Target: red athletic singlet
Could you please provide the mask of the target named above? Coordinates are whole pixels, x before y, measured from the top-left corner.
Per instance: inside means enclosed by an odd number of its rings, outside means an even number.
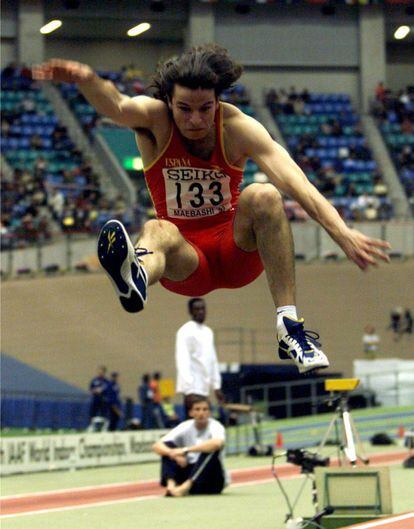
[[[223,109],[221,103],[215,117],[215,124],[217,141],[210,160],[204,160],[188,153],[182,141],[181,136],[176,126],[173,122],[171,135],[164,149],[154,162],[144,169],[146,181],[158,218],[167,220],[175,224],[183,232],[208,228],[230,220],[233,216],[240,192],[239,188],[243,175],[243,170],[229,164],[225,156],[223,141]]]
[[[220,105],[215,117],[215,124],[217,141],[210,160],[206,161],[188,153],[182,141],[181,135],[173,122],[171,135],[164,150],[152,164],[144,169],[146,180],[158,218],[167,220],[175,224],[185,238],[194,248],[198,255],[199,265],[195,272],[183,281],[173,281],[163,278],[159,281],[165,288],[179,294],[190,296],[200,296],[218,288],[238,288],[251,282],[264,270],[258,251],[246,252],[235,245],[233,233],[233,222],[243,174],[242,169],[230,165],[226,159],[223,142],[222,105]]]

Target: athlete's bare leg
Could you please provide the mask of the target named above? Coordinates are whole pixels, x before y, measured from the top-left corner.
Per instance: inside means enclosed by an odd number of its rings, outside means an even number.
[[[275,306],[295,305],[295,280],[293,239],[289,222],[286,216],[281,195],[272,184],[252,184],[243,190],[239,199],[234,224],[234,239],[237,246],[246,251],[258,250],[264,266],[270,290]]]
[[[180,497],[184,496],[188,494],[193,484],[192,480],[190,478],[180,485],[175,486],[168,489],[168,491],[172,496],[176,497]]]
[[[264,265],[271,294],[276,308],[280,309],[277,318],[277,333],[279,344],[279,355],[281,359],[291,358],[296,364],[301,373],[309,372],[316,369],[329,366],[329,362],[324,353],[319,349],[320,344],[309,338],[309,331],[305,331],[303,319],[298,320],[296,316],[295,301],[295,280],[293,239],[289,223],[284,210],[282,198],[277,189],[271,184],[252,184],[243,191],[240,196],[234,224],[234,239],[237,246],[246,251],[258,250]],[[292,317],[291,310],[295,308],[295,313]]]
[[[151,285],[157,282],[163,277],[175,281],[182,281],[189,277],[197,268],[199,259],[197,253],[191,244],[186,241],[176,226],[168,221],[155,219],[146,222],[135,246],[137,248],[144,248],[154,253],[139,257],[143,263],[148,276],[148,284]]]
[[[237,246],[246,251],[258,250],[264,265],[272,297],[278,310],[277,332],[279,344],[279,354],[281,358],[292,358],[302,373],[330,365],[323,352],[317,348],[321,346],[304,329],[303,320],[298,320],[295,313],[292,318],[291,311],[295,304],[295,283],[293,241],[289,224],[284,211],[282,199],[275,187],[269,184],[253,184],[241,193],[234,223],[234,239]],[[128,312],[139,312],[144,309],[147,298],[147,285],[152,284],[164,277],[173,281],[182,281],[188,278],[197,268],[199,261],[197,252],[183,237],[176,226],[165,220],[151,220],[146,223],[135,250],[123,225],[118,220],[110,220],[103,226],[98,241],[98,257],[103,267],[109,275],[123,308]],[[143,247],[150,252],[144,255],[136,250]],[[137,256],[143,265],[138,265]],[[178,489],[178,495],[185,491]]]
[[[127,312],[136,313],[144,309],[147,299],[147,293],[148,285],[153,284],[164,277],[173,281],[182,281],[189,277],[198,267],[199,259],[197,252],[184,238],[174,224],[164,220],[153,220],[146,222],[135,249],[123,224],[117,220],[113,219],[107,222],[101,230],[98,240],[98,257],[102,266],[107,273],[116,292],[121,305]]]
[[[175,480],[171,479],[168,479],[166,488],[168,492],[169,492],[176,487],[176,483]]]

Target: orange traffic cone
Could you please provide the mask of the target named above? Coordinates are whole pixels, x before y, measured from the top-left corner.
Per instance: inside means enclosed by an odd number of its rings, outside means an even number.
[[[405,435],[405,429],[403,425],[400,425],[398,429],[398,437],[399,439],[403,439]]]
[[[283,448],[283,436],[281,432],[278,432],[276,436],[276,448]]]

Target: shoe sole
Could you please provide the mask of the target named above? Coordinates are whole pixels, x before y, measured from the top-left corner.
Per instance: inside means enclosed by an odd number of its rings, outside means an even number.
[[[310,374],[314,372],[318,371],[322,369],[325,369],[329,367],[329,365],[323,365],[319,366],[313,366],[307,369],[305,368],[304,370],[300,370],[298,366],[298,369],[300,374]]]
[[[309,366],[307,367],[302,364],[303,368],[301,369],[294,359],[290,357],[290,356],[285,350],[280,347],[279,347],[278,351],[279,357],[282,360],[290,360],[294,362],[300,374],[309,374],[313,372],[321,369],[325,369],[329,367],[329,363],[328,365],[323,365]]]
[[[123,226],[119,221],[111,220],[104,225],[100,233],[98,240],[98,256],[100,263],[109,276],[117,293],[122,306],[127,312],[134,313],[143,310],[145,303],[138,291],[146,291],[146,286],[145,281],[137,264],[129,259],[129,252],[134,250],[127,234]],[[131,278],[131,283],[127,282],[122,275],[122,268],[126,266],[130,268]],[[137,286],[132,280],[132,276],[137,277]]]

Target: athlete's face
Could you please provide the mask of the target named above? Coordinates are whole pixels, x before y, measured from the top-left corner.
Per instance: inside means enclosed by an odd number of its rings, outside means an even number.
[[[202,301],[197,301],[193,303],[191,310],[191,314],[193,318],[193,320],[199,323],[203,323],[205,321],[206,315],[206,306],[204,302]]]
[[[208,402],[205,401],[194,404],[188,414],[195,420],[196,427],[199,429],[203,429],[207,426],[210,415],[210,407]]]
[[[175,84],[171,101],[169,103],[169,107],[173,115],[173,119],[182,135],[189,140],[200,140],[205,138],[214,126],[214,118],[218,106],[218,102],[213,89],[201,89],[203,88],[193,89],[188,88]]]

